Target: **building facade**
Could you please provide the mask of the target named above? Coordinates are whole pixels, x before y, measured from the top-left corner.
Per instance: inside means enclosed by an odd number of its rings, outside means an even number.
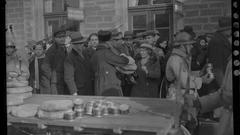
[[[69,22],[73,27],[73,31],[80,31],[84,36],[88,36],[91,33],[96,32],[101,29],[111,29],[116,28],[123,32],[127,30],[133,30],[135,33],[151,29],[157,29],[166,40],[172,40],[172,34],[185,26],[183,25],[191,25],[197,34],[201,34],[207,32],[214,32],[216,29],[218,16],[231,15],[231,0],[6,0],[6,27],[12,24],[16,44],[19,49],[23,48],[29,40],[35,40],[37,41],[49,36],[61,25]],[[79,20],[68,19],[67,15],[68,7],[76,9],[83,15]],[[9,31],[6,33],[7,41],[11,40],[12,36]]]

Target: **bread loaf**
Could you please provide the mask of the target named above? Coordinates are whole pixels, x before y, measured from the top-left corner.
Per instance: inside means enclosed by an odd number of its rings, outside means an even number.
[[[24,86],[26,87],[21,87],[11,88],[7,88],[7,93],[12,94],[13,94],[16,93],[14,94],[19,93],[23,93],[30,92],[34,89],[33,88],[29,86]]]
[[[37,113],[37,115],[39,118],[52,119],[63,119],[64,118],[64,114],[67,112],[69,112],[73,110],[71,109],[63,111],[58,111],[52,112],[44,111],[40,109],[39,109]]]
[[[31,97],[32,97],[32,92],[27,92],[23,93],[19,93],[9,94],[7,95],[13,95],[21,98],[24,99]]]
[[[7,106],[11,106],[23,104],[23,98],[17,95],[7,94]]]
[[[28,81],[18,81],[14,80],[16,81],[8,81],[7,84],[7,88],[12,88],[19,87],[23,87],[28,86]]]
[[[63,111],[68,110],[73,108],[73,104],[74,105],[72,100],[48,100],[50,101],[46,101],[41,104],[40,109],[44,111],[50,112]]]
[[[20,117],[34,117],[37,113],[39,105],[35,104],[23,104],[25,105],[21,105],[17,107],[13,108],[12,107],[11,113],[13,116]]]

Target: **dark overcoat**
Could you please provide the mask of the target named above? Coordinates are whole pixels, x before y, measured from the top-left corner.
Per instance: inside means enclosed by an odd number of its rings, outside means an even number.
[[[224,75],[226,68],[228,59],[231,54],[232,51],[230,42],[228,40],[223,34],[217,31],[214,35],[210,42],[209,41],[208,52],[207,54],[208,60],[211,64],[212,62],[213,68],[213,72],[215,76],[218,87],[220,87],[222,83],[223,77],[224,79]]]
[[[117,65],[119,67],[126,66],[129,62],[129,60],[125,57],[117,55],[111,51],[108,44],[104,43],[102,43],[98,45],[97,50],[92,57],[91,60],[92,67],[94,72],[95,80],[95,95],[100,96],[122,96],[121,83],[121,82],[116,75],[116,69]]]
[[[71,94],[78,93],[78,95],[93,95],[94,93],[94,89],[93,85],[94,81],[93,74],[92,69],[91,71],[90,61],[86,56],[82,55],[82,51],[73,47],[72,51],[70,53],[65,60],[64,65],[64,79],[69,89]]]
[[[38,64],[39,68],[38,66],[39,72],[39,90],[41,90],[36,93],[41,94],[51,94],[51,90],[50,83],[47,78],[49,77],[45,75],[48,74],[45,71],[42,67],[42,66],[45,61],[45,59],[44,61],[45,57],[43,58],[38,59]],[[34,88],[35,82],[34,84],[35,78],[35,59],[34,59],[30,62],[29,67],[30,74],[29,81],[30,86]]]
[[[135,81],[137,82],[133,87],[131,92],[131,96],[134,97],[144,97],[153,98],[153,97],[157,98],[159,95],[159,86],[160,82],[161,70],[160,64],[158,59],[155,59],[157,60],[147,62],[146,66],[148,71],[148,74],[146,74],[146,72],[142,70],[141,65],[139,60],[137,63],[137,67],[138,65],[136,72],[138,76],[138,79]]]

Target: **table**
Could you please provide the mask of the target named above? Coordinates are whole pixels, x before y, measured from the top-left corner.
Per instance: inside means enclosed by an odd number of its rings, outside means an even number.
[[[51,100],[68,99],[72,100],[80,98],[87,102],[93,100],[98,100],[103,99],[115,102],[116,103],[127,104],[131,106],[130,113],[126,115],[112,116],[105,116],[100,118],[88,116],[72,121],[62,120],[58,120],[40,119],[36,117],[28,118],[21,118],[15,117],[9,114],[8,113],[7,119],[9,123],[21,126],[26,125],[34,125],[38,127],[40,125],[44,125],[48,127],[60,127],[60,129],[67,128],[72,129],[75,131],[83,132],[86,131],[98,131],[96,130],[109,132],[113,132],[111,134],[125,133],[130,132],[141,132],[144,134],[150,133],[149,134],[165,135],[170,128],[178,121],[178,117],[181,111],[180,105],[175,102],[164,99],[154,98],[139,98],[117,97],[112,97],[90,96],[82,96],[60,95],[47,95],[35,94],[29,98],[24,100],[24,103],[40,104],[44,101]]]

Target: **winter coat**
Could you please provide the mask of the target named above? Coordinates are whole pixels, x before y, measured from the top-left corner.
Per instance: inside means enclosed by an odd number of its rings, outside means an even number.
[[[224,77],[224,73],[226,69],[227,64],[227,60],[229,56],[230,56],[232,51],[230,42],[228,40],[222,33],[218,32],[216,32],[209,43],[207,56],[210,64],[211,62],[213,66],[213,72],[215,76],[216,81],[218,86],[220,87],[223,79]],[[217,89],[216,87],[215,89]]]
[[[216,135],[233,135],[233,112],[232,107],[233,103],[232,86],[232,61],[231,59],[228,63],[225,73],[225,74],[221,87],[217,92],[210,94],[206,96],[201,97],[199,100],[201,104],[201,111],[202,113],[211,111],[219,107],[223,106],[224,108],[221,115],[219,125],[218,124],[219,127]]]
[[[55,43],[47,50],[44,64],[42,65],[43,71],[44,69],[47,75],[47,78],[50,83],[51,87],[51,93],[54,94],[69,94],[69,92],[65,83],[64,78],[64,61],[67,55],[67,53],[63,45],[59,45],[56,43]]]
[[[191,64],[190,59],[187,55],[186,53],[179,49],[176,48],[172,50],[172,53],[167,62],[166,67],[166,76],[167,80],[171,82],[170,86],[168,90],[168,98],[171,99],[175,100],[177,97],[180,101],[182,100],[182,96],[184,93],[186,89],[200,89],[202,85],[202,80],[200,77],[196,77],[192,75],[191,74],[190,67],[189,67]]]
[[[43,94],[50,94],[50,84],[48,80],[47,82],[47,77],[45,71],[46,70],[43,70],[42,66],[45,61],[44,59],[45,59],[45,57],[43,58],[39,58],[38,61],[39,77],[39,90],[41,90],[36,93]],[[34,88],[35,86],[35,59],[34,59],[30,62],[29,67],[30,74],[29,81],[30,86]]]
[[[125,57],[117,55],[111,51],[108,44],[104,43],[102,43],[97,46],[97,50],[92,57],[91,60],[92,67],[94,72],[95,80],[95,95],[100,96],[122,96],[121,83],[121,81],[117,78],[116,73],[116,68],[114,67],[118,66],[121,67],[127,65],[129,62],[129,60]]]
[[[90,61],[87,57],[81,54],[82,53],[81,50],[80,50],[75,47],[74,46],[72,50],[65,60],[64,65],[64,79],[67,85],[69,90],[70,90],[70,94],[78,93],[78,95],[93,95],[94,93],[93,80],[94,82],[93,73],[91,69],[90,62]]]
[[[133,87],[131,92],[131,96],[134,97],[142,97],[153,98],[157,98],[159,94],[158,95],[159,89],[160,77],[161,75],[160,64],[158,60],[159,59],[153,60],[155,61],[149,60],[145,65],[148,71],[148,74],[146,74],[146,72],[142,70],[140,62],[140,59],[137,63],[138,68],[137,69],[136,74],[137,72],[138,77],[136,81],[136,83]]]

